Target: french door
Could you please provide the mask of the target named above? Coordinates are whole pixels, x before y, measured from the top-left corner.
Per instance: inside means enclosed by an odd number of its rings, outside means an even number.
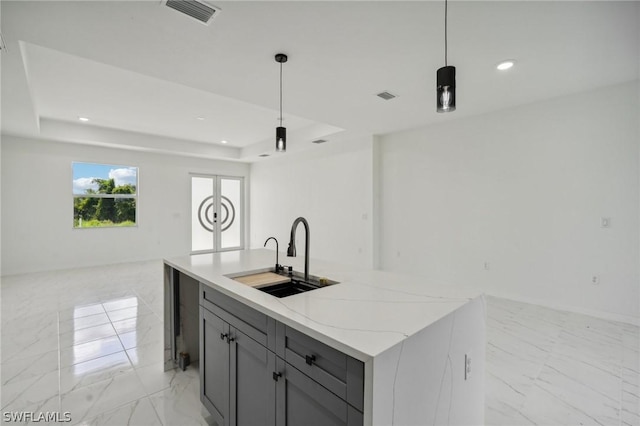
[[[244,178],[240,177],[215,176],[209,175],[199,175],[191,174],[191,208],[192,212],[191,229],[192,253],[201,253],[244,249]]]

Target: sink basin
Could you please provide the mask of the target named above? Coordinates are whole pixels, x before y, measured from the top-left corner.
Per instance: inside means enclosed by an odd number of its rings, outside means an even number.
[[[285,297],[333,285],[339,282],[328,279],[324,277],[310,276],[308,281],[304,281],[304,274],[294,271],[290,274],[283,272],[276,273],[273,268],[259,270],[227,275],[228,277],[279,298]]]
[[[259,290],[265,292],[279,298],[285,297],[313,290],[321,287],[312,285],[296,280],[292,280],[287,283],[276,284],[257,288]]]

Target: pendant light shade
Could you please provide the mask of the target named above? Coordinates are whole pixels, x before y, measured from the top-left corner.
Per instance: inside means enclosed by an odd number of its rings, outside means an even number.
[[[282,122],[283,118],[282,113],[282,64],[287,62],[288,58],[286,54],[280,53],[275,55],[275,59],[280,65],[280,114],[279,118],[280,122],[280,126],[276,128],[276,152],[286,152],[286,128],[282,126]]]
[[[437,72],[437,90],[436,92],[437,112],[441,113],[446,112],[453,112],[456,108],[456,70],[454,66],[449,66],[447,62],[447,30],[448,4],[447,0],[445,0],[445,32],[444,36],[445,44],[445,66],[438,69]]]
[[[279,152],[286,152],[286,128],[281,126],[276,128],[276,151]]]
[[[456,110],[456,95],[455,66],[445,66],[437,70],[437,112],[450,112]]]

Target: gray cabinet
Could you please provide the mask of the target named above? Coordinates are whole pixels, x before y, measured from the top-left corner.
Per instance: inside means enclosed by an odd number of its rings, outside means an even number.
[[[200,388],[201,400],[219,426],[237,425],[242,426],[275,424],[275,381],[273,376],[276,366],[274,353],[269,351],[237,328],[224,321],[206,309],[201,308],[202,326],[202,335],[200,377]]]
[[[275,389],[276,383],[273,377],[276,365],[276,355],[238,330],[231,328],[230,334],[236,339],[231,343],[230,360],[230,425],[251,426],[273,425],[275,421],[275,404],[276,400]]]
[[[285,360],[289,364],[358,410],[363,412],[364,398],[364,364],[359,361],[284,324],[278,323],[276,327],[277,336],[276,341],[277,355]]]
[[[265,426],[269,425],[288,426],[326,426],[337,425],[358,426],[363,424],[363,412],[364,364],[360,362],[241,303],[206,286],[201,285],[200,312],[200,358],[201,400],[219,426]]]
[[[280,358],[277,358],[277,368],[280,375],[277,386],[277,395],[276,426],[361,426],[363,422],[363,414],[348,404],[345,400],[340,398],[326,388]]]
[[[211,414],[218,426],[229,426],[229,397],[230,347],[224,336],[229,334],[229,324],[200,306],[200,367],[200,394],[202,402]]]

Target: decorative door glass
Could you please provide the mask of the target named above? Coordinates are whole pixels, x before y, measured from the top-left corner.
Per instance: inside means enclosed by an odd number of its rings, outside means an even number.
[[[243,203],[243,177],[231,177],[192,175],[192,253],[243,249],[244,236]]]

